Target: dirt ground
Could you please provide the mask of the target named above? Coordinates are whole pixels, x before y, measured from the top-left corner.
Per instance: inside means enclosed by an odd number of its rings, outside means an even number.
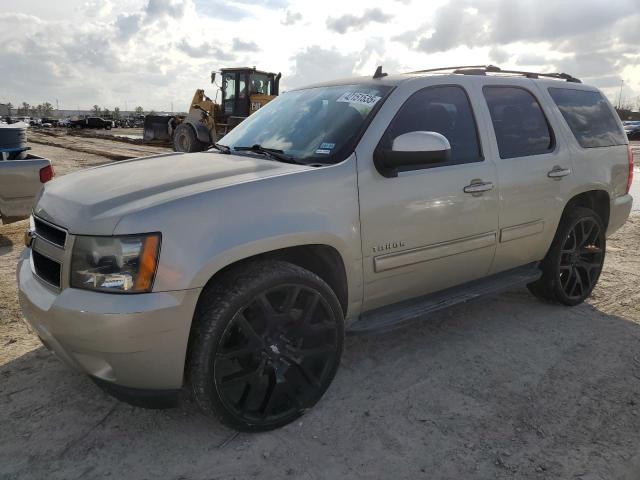
[[[160,146],[142,144],[141,140],[123,139],[128,141],[120,141],[110,138],[117,135],[118,130],[111,130],[103,134],[95,134],[99,130],[77,131],[61,129],[42,130],[30,129],[27,136],[30,143],[63,148],[73,151],[101,156],[113,160],[120,160],[171,152],[171,148]],[[140,131],[139,129],[120,129],[122,134],[134,130],[136,136]]]
[[[523,289],[517,289],[445,310],[394,333],[348,337],[340,370],[324,398],[299,421],[277,431],[261,434],[238,434],[201,415],[187,397],[179,409],[146,410],[128,406],[107,396],[83,375],[69,371],[24,328],[16,300],[15,265],[21,247],[24,222],[0,227],[0,479],[130,478],[135,479],[334,479],[338,478],[397,479],[640,479],[640,215],[636,214],[609,241],[604,272],[591,300],[573,309],[541,303]],[[69,153],[47,152],[62,166]],[[86,166],[100,160],[83,156]]]

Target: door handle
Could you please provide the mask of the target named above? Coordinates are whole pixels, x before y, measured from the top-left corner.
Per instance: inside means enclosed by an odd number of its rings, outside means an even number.
[[[463,190],[466,193],[477,194],[481,194],[494,188],[494,184],[491,182],[472,181],[472,183],[464,187]]]
[[[558,180],[570,174],[571,170],[569,168],[565,168],[555,165],[553,169],[548,172],[547,175],[550,178],[556,179]]]

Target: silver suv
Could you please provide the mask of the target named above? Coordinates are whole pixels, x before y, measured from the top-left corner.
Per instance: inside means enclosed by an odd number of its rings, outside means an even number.
[[[20,299],[25,317],[47,347],[116,396],[138,405],[172,405],[184,383],[204,410],[231,427],[249,432],[270,429],[289,423],[321,399],[339,365],[345,333],[395,328],[437,309],[516,285],[527,285],[535,296],[564,305],[579,305],[593,290],[603,266],[606,237],[625,223],[631,208],[632,159],[621,123],[603,94],[566,74],[538,74],[473,67],[387,76],[379,69],[373,77],[347,79],[287,92],[243,122],[207,152],[163,155],[120,162],[68,175],[47,184],[37,201],[18,270]]]

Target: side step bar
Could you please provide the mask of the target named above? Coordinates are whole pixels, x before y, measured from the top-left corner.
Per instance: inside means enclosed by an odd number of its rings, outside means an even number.
[[[535,262],[527,265],[486,277],[430,294],[376,309],[361,314],[359,318],[347,328],[347,334],[355,334],[389,330],[403,326],[422,317],[427,314],[486,295],[496,293],[518,285],[525,285],[539,279],[542,274],[538,267],[539,263]]]

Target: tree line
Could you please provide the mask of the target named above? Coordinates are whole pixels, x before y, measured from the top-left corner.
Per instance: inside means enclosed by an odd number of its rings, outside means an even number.
[[[48,102],[45,102],[36,106],[31,106],[28,102],[23,102],[16,110],[17,115],[22,116],[31,116],[48,117],[53,113],[54,109],[53,105]],[[7,103],[10,113],[14,108],[11,103]]]
[[[121,115],[120,107],[115,107],[112,111],[107,108],[102,108],[98,105],[94,105],[91,110],[94,115],[97,116],[111,117],[115,119],[119,119]],[[136,115],[144,115],[144,110],[142,106],[137,106],[134,110]]]
[[[46,117],[50,117],[53,113],[55,109],[51,103],[47,102],[33,106],[26,102],[22,102],[22,104],[16,108],[10,103],[7,104],[10,114],[15,110],[17,116]],[[102,108],[98,105],[94,105],[91,111],[97,116],[102,116],[111,117],[116,119],[120,118],[121,112],[119,107],[115,107],[112,112],[109,108]],[[137,106],[134,111],[138,115],[143,115],[145,111],[142,106]]]

